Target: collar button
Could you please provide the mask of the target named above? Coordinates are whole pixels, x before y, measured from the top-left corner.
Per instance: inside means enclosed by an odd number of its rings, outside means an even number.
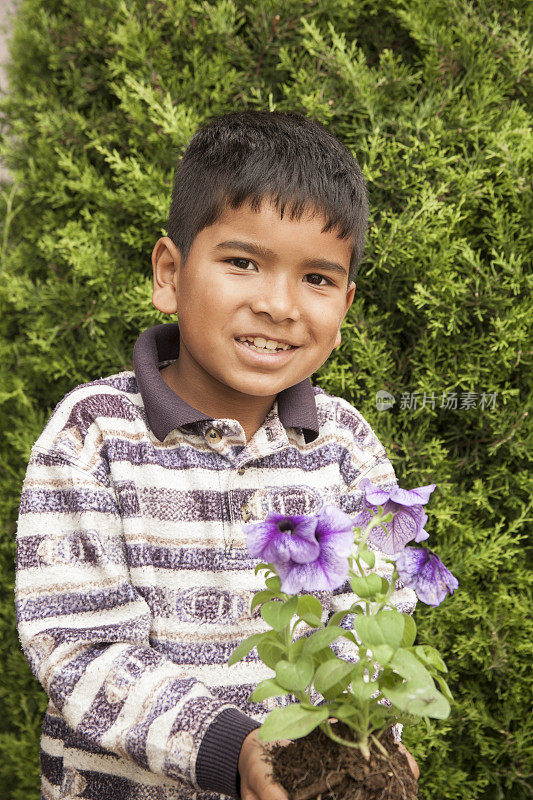
[[[222,434],[221,433],[218,429],[214,428],[210,428],[207,432],[207,437],[212,443],[216,443],[220,442],[222,438]]]

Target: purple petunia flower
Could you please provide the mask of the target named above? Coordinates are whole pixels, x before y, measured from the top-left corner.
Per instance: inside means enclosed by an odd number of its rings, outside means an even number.
[[[275,566],[282,583],[281,590],[292,595],[302,591],[333,590],[343,585],[348,575],[349,567],[348,557],[351,553],[354,545],[353,519],[335,506],[328,505],[323,507],[318,516],[314,518],[316,522],[315,537],[318,547],[318,552],[316,557],[305,562],[298,562],[294,559],[278,563]]]
[[[291,560],[297,563],[306,563],[312,561],[317,557],[320,548],[315,536],[315,531],[317,524],[317,518],[310,516],[291,516],[275,513],[270,513],[264,522],[244,524],[243,529],[247,538],[247,548],[250,555],[255,558],[260,558],[270,563],[279,564]]]
[[[427,517],[422,506],[427,502],[436,485],[432,484],[410,490],[403,489],[396,485],[389,489],[374,486],[369,479],[363,479],[359,485],[364,492],[364,506],[362,511],[353,519],[354,525],[364,528],[378,511],[378,506],[382,506],[385,512],[392,512],[394,516],[392,521],[384,524],[387,533],[381,528],[373,528],[368,537],[368,541],[374,545],[385,554],[392,555],[401,551],[409,541],[413,540],[417,543],[427,539],[429,535],[424,529]]]
[[[406,547],[403,551],[396,556],[395,561],[399,577],[406,587],[413,588],[421,601],[432,606],[438,606],[443,600],[449,591],[452,595],[459,585],[457,580],[445,566],[437,555],[425,548]]]

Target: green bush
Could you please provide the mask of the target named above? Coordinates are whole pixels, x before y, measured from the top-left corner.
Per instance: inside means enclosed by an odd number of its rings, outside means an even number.
[[[429,506],[431,542],[460,582],[460,590],[436,610],[420,608],[415,613],[424,640],[432,637],[448,662],[456,704],[449,720],[405,731],[404,739],[421,764],[421,797],[427,800],[488,800],[529,798],[531,722],[526,675],[532,657],[525,554],[531,487],[527,457],[531,436],[527,368],[531,366],[527,261],[531,248],[529,72],[531,7],[526,0],[343,0],[262,2],[169,0],[22,0],[15,25],[9,95],[2,100],[2,154],[15,180],[2,193],[0,359],[2,512],[0,632],[3,670],[0,692],[0,794],[7,800],[37,800],[39,792],[38,743],[45,695],[30,673],[16,636],[12,594],[15,522],[21,484],[30,449],[56,402],[77,384],[131,367],[132,346],[140,330],[162,319],[151,306],[150,250],[165,225],[174,165],[196,127],[205,117],[235,109],[295,109],[322,121],[355,152],[368,179],[372,211],[366,254],[341,346],[313,379],[329,392],[342,395],[362,411],[387,447],[402,485],[410,487],[434,481],[438,486]],[[396,396],[393,408],[377,411],[374,394],[382,388]]]

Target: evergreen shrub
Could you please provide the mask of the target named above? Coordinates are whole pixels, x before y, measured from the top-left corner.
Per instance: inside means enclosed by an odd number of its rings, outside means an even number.
[[[151,305],[151,247],[164,230],[175,163],[200,121],[233,109],[295,109],[322,121],[355,152],[368,181],[372,212],[365,258],[358,276],[356,298],[345,323],[343,342],[313,380],[358,407],[386,445],[401,484],[407,488],[435,481],[428,525],[433,546],[461,583],[458,592],[438,610],[416,609],[422,640],[433,639],[447,661],[456,704],[449,720],[405,731],[404,739],[421,764],[420,796],[426,800],[519,800],[531,796],[531,721],[527,675],[531,660],[530,586],[525,558],[527,526],[531,519],[529,338],[531,225],[530,6],[526,0],[345,0],[244,2],[240,0],[21,0],[11,48],[10,93],[1,101],[1,152],[14,180],[2,187],[0,359],[0,402],[2,493],[0,639],[2,654],[0,741],[0,795],[7,800],[37,800],[39,794],[38,742],[45,697],[22,654],[16,633],[12,591],[15,523],[21,486],[30,449],[57,401],[77,384],[131,367],[132,346],[141,329],[163,320]],[[393,407],[378,411],[374,396],[381,389],[395,396]]]

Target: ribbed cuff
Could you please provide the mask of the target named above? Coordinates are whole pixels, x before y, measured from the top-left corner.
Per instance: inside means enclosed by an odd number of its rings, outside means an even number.
[[[256,728],[260,727],[260,723],[253,720],[235,708],[229,708],[222,711],[208,728],[199,747],[196,764],[196,779],[201,789],[240,798],[240,776],[238,770],[238,762],[242,745],[247,735]]]

